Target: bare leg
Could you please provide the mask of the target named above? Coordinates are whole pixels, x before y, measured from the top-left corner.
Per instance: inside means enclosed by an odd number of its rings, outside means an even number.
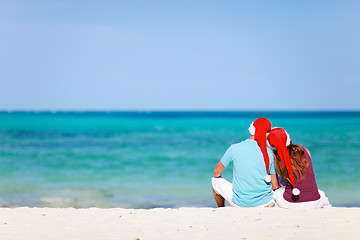
[[[213,191],[214,197],[218,207],[224,207],[225,205],[225,199],[220,195],[215,192],[213,188]]]

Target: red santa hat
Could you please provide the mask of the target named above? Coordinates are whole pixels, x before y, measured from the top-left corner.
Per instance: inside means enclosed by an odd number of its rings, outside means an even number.
[[[269,169],[269,155],[268,157],[266,142],[267,134],[271,129],[271,124],[269,120],[265,118],[258,118],[250,125],[249,129],[248,129],[251,135],[254,135],[255,139],[257,142],[263,155],[264,160],[266,168],[267,174],[264,178],[266,182],[270,182],[271,178],[269,174],[268,175]]]
[[[286,168],[290,179],[291,184],[293,187],[292,194],[295,195],[299,195],[301,191],[297,188],[295,188],[294,177],[291,160],[287,148],[290,145],[291,141],[289,134],[283,129],[281,128],[273,128],[268,135],[268,142],[271,146],[275,148],[282,162]]]

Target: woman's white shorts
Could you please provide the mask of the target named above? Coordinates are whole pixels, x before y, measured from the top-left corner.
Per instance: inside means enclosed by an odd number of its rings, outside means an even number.
[[[274,195],[274,199],[278,207],[284,208],[299,209],[313,209],[327,207],[331,207],[331,205],[328,199],[323,191],[319,190],[318,190],[320,195],[320,199],[314,201],[295,203],[289,202],[283,198],[283,194],[285,190],[285,186],[275,190]]]

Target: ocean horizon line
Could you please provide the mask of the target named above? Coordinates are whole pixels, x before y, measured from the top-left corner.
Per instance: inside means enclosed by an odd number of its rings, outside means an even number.
[[[8,110],[0,110],[0,114],[30,114],[53,115],[76,116],[98,116],[127,117],[152,118],[161,117],[179,117],[183,118],[190,117],[264,117],[360,117],[360,110],[263,110],[259,111],[253,110],[201,110],[132,110],[80,110],[16,110],[12,111]]]

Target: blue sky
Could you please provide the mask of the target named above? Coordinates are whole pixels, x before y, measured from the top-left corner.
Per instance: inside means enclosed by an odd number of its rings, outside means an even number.
[[[360,110],[360,1],[312,1],[308,0],[268,1],[193,1],[189,0],[177,1],[139,1],[31,0],[0,0],[0,109],[5,110],[255,110]]]

